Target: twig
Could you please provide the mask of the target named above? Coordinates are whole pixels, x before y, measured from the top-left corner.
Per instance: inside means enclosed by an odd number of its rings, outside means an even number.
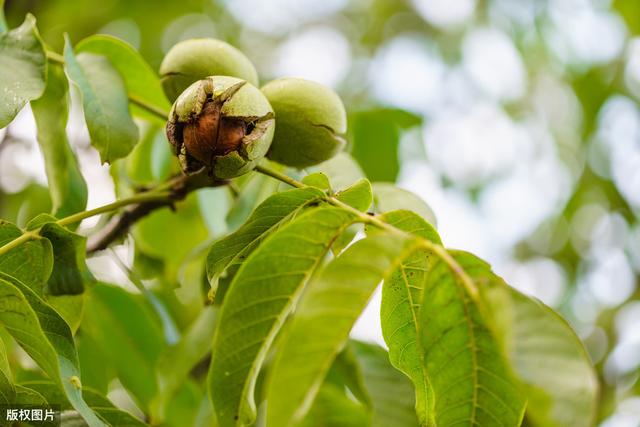
[[[167,200],[158,202],[149,202],[135,205],[127,209],[120,215],[113,218],[105,227],[95,234],[89,237],[86,250],[87,254],[91,254],[108,248],[110,244],[126,234],[130,227],[136,222],[157,209],[163,207],[172,205],[172,201]]]
[[[180,176],[170,181],[169,192],[169,196],[164,200],[145,202],[130,206],[121,214],[115,217],[102,229],[90,237],[86,249],[87,254],[91,254],[108,248],[112,243],[120,238],[127,233],[131,226],[141,219],[158,209],[166,207],[173,207],[174,203],[183,199],[191,192],[200,188],[209,187],[216,187],[225,185],[229,182],[220,180],[211,180],[204,171],[198,174],[189,176]]]
[[[458,277],[469,294],[475,300],[479,299],[478,290],[475,284],[458,263],[443,246],[432,242],[426,239],[418,237],[422,247],[436,254],[440,259],[446,263],[451,271]],[[408,235],[410,234],[385,222],[376,217],[360,211],[332,196],[327,195],[324,199],[325,202],[332,205],[348,211],[354,214],[360,222],[371,225],[375,227],[397,235]],[[265,175],[273,178],[296,188],[305,188],[305,184],[292,178],[287,175],[263,166],[257,166],[256,171]]]
[[[108,235],[102,243],[108,245],[121,235],[114,231],[125,232],[130,225],[152,211],[164,206],[171,205],[176,201],[182,200],[191,192],[201,188],[226,185],[227,181],[213,179],[203,170],[193,175],[177,177],[155,188],[115,202],[93,209],[77,213],[54,222],[61,226],[66,226],[80,222],[85,219],[131,206],[145,206],[145,208],[139,207],[140,211],[132,220],[131,215],[124,221],[129,223],[123,226],[113,225],[113,230],[109,227],[110,232],[104,232]],[[24,230],[20,236],[0,247],[0,257],[8,252],[26,242],[40,238],[41,227],[31,230]]]

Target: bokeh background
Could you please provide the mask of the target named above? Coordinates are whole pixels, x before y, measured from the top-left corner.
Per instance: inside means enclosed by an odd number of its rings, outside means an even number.
[[[264,83],[275,76],[298,76],[322,82],[340,92],[350,112],[351,130],[358,143],[350,148],[364,171],[372,180],[393,181],[421,196],[434,210],[442,237],[447,246],[473,251],[489,261],[511,285],[537,297],[563,313],[585,341],[602,379],[600,422],[605,427],[640,426],[640,177],[640,0],[148,0],[6,0],[6,15],[11,27],[19,25],[27,11],[36,15],[43,38],[54,50],[61,51],[65,31],[74,43],[97,32],[114,35],[137,47],[155,70],[171,45],[191,37],[217,37],[238,46],[255,62]],[[27,107],[8,129],[0,130],[0,216],[22,224],[34,212],[47,211],[46,177],[35,138],[33,119]],[[67,129],[90,187],[90,208],[115,199],[113,180],[90,146],[77,103]],[[375,300],[356,328],[355,335],[380,342]],[[105,260],[93,259],[93,267],[113,276],[111,281],[125,280]]]

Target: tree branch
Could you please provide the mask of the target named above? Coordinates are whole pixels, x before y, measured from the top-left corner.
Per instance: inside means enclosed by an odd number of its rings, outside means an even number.
[[[146,201],[129,207],[119,215],[115,216],[105,227],[90,237],[87,243],[86,252],[90,254],[106,249],[114,242],[126,234],[129,230],[136,222],[158,209],[166,207],[173,207],[175,202],[182,200],[191,192],[204,187],[216,187],[228,184],[228,181],[222,180],[212,180],[204,171],[194,175],[184,176],[179,176],[175,178],[167,183],[169,195],[166,199]]]
[[[89,237],[86,249],[87,254],[91,254],[108,248],[111,243],[115,241],[128,232],[129,228],[136,222],[157,209],[167,206],[171,206],[173,203],[167,200],[162,202],[149,202],[136,205],[127,209],[121,214],[113,218],[105,227],[95,234]]]

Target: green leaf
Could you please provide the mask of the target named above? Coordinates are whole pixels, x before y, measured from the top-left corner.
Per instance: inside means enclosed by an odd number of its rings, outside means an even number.
[[[211,349],[212,341],[216,326],[217,310],[213,307],[206,307],[186,332],[179,342],[166,350],[159,359],[157,364],[158,382],[160,391],[152,403],[152,415],[155,422],[163,421],[168,403],[175,395],[179,388],[188,378],[189,374],[196,365],[203,360]]]
[[[123,427],[143,427],[148,425],[129,413],[118,408],[108,399],[99,393],[88,388],[85,392],[87,402],[94,411],[99,414],[102,419],[112,426]]]
[[[15,399],[16,391],[13,381],[4,343],[5,342],[0,338],[0,405],[7,405],[13,403]]]
[[[87,201],[87,186],[81,173],[75,156],[69,145],[66,133],[66,128],[68,116],[68,83],[63,70],[60,66],[49,66],[48,70],[46,90],[40,99],[30,102],[35,119],[38,133],[37,137],[39,145],[43,154],[53,208],[53,215],[62,218],[85,209]]]
[[[158,390],[154,366],[165,347],[161,328],[158,320],[143,302],[142,296],[134,295],[114,286],[98,284],[88,292],[85,317],[80,332],[90,335],[101,350],[115,366],[119,378],[125,388],[129,390],[141,408],[146,411]]]
[[[425,353],[424,363],[434,395],[434,417],[436,425],[495,425],[518,426],[522,421],[526,400],[506,361],[501,348],[488,326],[481,305],[468,294],[463,282],[463,275],[473,275],[473,271],[479,266],[470,259],[462,259],[457,259],[463,271],[453,271],[441,258],[433,259],[424,286],[421,314],[421,343]]]
[[[27,226],[28,231],[40,228],[40,236],[50,241],[53,251],[53,268],[45,289],[45,293],[55,296],[64,295],[78,295],[84,292],[85,285],[93,283],[94,279],[87,266],[85,256],[86,238],[73,232],[55,223],[56,218],[43,214],[33,219]]]
[[[99,392],[90,388],[84,388],[85,402],[104,420],[110,425],[116,427],[141,427],[147,425],[132,415],[115,407],[111,401]],[[62,411],[67,411],[73,409],[67,400],[52,383],[44,381],[32,381],[21,383],[23,387],[38,394],[49,402],[54,402],[59,405]]]
[[[106,394],[109,389],[109,385],[117,376],[117,372],[113,362],[105,351],[101,347],[101,343],[96,340],[91,334],[85,332],[84,327],[82,327],[75,336],[82,375],[83,383],[86,386]]]
[[[435,226],[436,224],[436,218],[431,208],[418,196],[406,190],[399,188],[392,184],[384,183],[376,183],[372,184],[374,196],[374,202],[377,212],[382,213],[400,209],[413,211]]]
[[[389,426],[400,427],[418,427],[415,409],[415,403],[412,398],[414,390],[410,381],[403,375],[391,366],[388,353],[380,346],[355,341],[351,341],[350,346],[354,351],[361,367],[364,382],[369,394],[373,410],[372,427],[385,427]]]
[[[270,373],[270,380],[267,395],[267,425],[280,426],[293,426],[300,422],[310,407],[333,361],[348,339],[351,329],[379,283],[396,269],[399,263],[416,250],[417,240],[399,235],[378,235],[361,240],[349,247],[344,253],[328,264],[316,279],[310,283],[291,320],[290,326],[283,336],[277,356]]]
[[[17,279],[39,295],[42,295],[44,287],[52,271],[53,265],[53,256],[51,243],[47,239],[39,238],[24,243],[12,249],[8,252],[0,257],[0,271]],[[8,222],[0,220],[0,247],[21,236],[24,233],[18,227]]]
[[[342,385],[347,387],[349,391],[356,399],[364,404],[369,408],[371,404],[369,393],[366,387],[361,366],[351,345],[347,345],[336,357],[326,377],[325,383],[331,382],[337,384]]]
[[[477,259],[479,266],[473,274],[475,280],[483,285],[481,289],[489,305],[488,307],[504,340],[504,346],[509,355],[514,370],[524,384],[528,400],[526,416],[528,425],[543,427],[557,427],[566,426],[585,427],[594,425],[598,407],[598,379],[584,346],[566,321],[554,311],[537,300],[525,296],[505,283],[491,271],[490,266]],[[460,254],[459,257],[474,257],[468,254]]]
[[[67,36],[64,52],[66,71],[70,78],[78,87],[82,95],[84,113],[92,144],[100,154],[101,161],[110,163],[117,159],[125,157],[131,152],[138,139],[138,130],[130,115],[126,89],[121,77],[111,64],[108,59],[102,56],[89,53],[81,53],[76,56]]]
[[[23,226],[32,218],[38,214],[51,211],[51,203],[48,189],[34,182],[33,182],[21,191],[11,194],[4,193],[0,198],[0,218],[5,218],[19,226]]]
[[[323,195],[322,191],[314,188],[301,188],[274,194],[257,207],[246,223],[235,232],[215,242],[212,246],[207,259],[207,272],[210,283],[214,289],[220,277],[230,265],[242,263],[264,238],[286,222],[290,220],[304,207],[319,200]]]
[[[76,52],[86,52],[106,57],[124,80],[125,87],[129,96],[153,106],[168,113],[171,106],[165,96],[158,76],[135,49],[130,45],[120,39],[106,35],[93,35],[79,42],[75,48]],[[158,120],[158,116],[152,115],[138,107],[133,106],[134,111],[144,117]],[[161,123],[164,125],[166,120]]]
[[[36,21],[32,15],[28,14],[23,24],[19,27],[10,31],[0,34],[0,79],[0,128],[6,127],[27,102],[39,98],[45,90],[47,69],[46,53],[36,27]],[[0,27],[5,27],[4,22],[1,22]]]
[[[363,178],[344,190],[337,193],[335,198],[355,208],[360,211],[365,212],[370,208],[373,201],[373,197],[371,184],[368,180]]]
[[[316,399],[312,407],[304,420],[300,423],[300,427],[360,427],[370,425],[371,421],[370,416],[365,406],[353,400],[346,394],[344,389],[335,384],[330,383],[326,383],[321,386]]]
[[[254,388],[260,368],[275,337],[311,275],[327,254],[332,242],[354,219],[353,215],[341,209],[330,207],[323,207],[309,211],[270,236],[244,263],[233,280],[222,307],[214,342],[208,388],[221,426],[243,425],[253,422],[255,417]]]
[[[412,379],[415,389],[416,411],[421,425],[433,425],[433,396],[426,369],[423,363],[424,355],[422,348],[419,344],[421,326],[420,321],[420,310],[423,294],[423,287],[427,279],[430,263],[430,255],[422,249],[406,258],[384,283],[382,288],[381,321],[383,336],[389,348],[389,354],[392,365]],[[381,216],[382,220],[402,230],[440,245],[440,239],[434,228],[420,216],[410,211],[393,211]]]
[[[382,181],[395,182],[399,171],[399,165],[398,150],[401,134],[403,128],[415,126],[420,124],[420,118],[405,111],[393,109],[374,109],[376,110],[362,111],[351,114],[349,126],[352,143],[352,154],[364,170],[368,178],[374,181]]]
[[[80,379],[80,370],[73,337],[67,324],[58,314],[27,286],[5,274],[0,273],[0,321],[22,348],[26,351],[65,394],[70,403],[83,417],[90,426],[105,426],[83,400],[81,387],[78,386]]]
[[[337,199],[365,213],[371,206],[373,196],[370,182],[364,178],[359,180],[354,184],[334,195]],[[334,242],[331,249],[336,256],[349,245],[363,228],[361,223],[350,225]]]
[[[48,404],[47,400],[38,392],[30,388],[29,388],[19,384],[15,386],[16,390],[16,394],[14,402],[11,402],[15,405],[43,406],[47,406]]]
[[[324,173],[319,172],[313,173],[306,176],[301,180],[305,185],[317,188],[323,191],[327,191],[331,190],[331,185],[327,176]]]

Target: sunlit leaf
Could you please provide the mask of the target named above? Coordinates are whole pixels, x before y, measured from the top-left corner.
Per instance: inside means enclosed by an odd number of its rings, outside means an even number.
[[[463,283],[463,275],[472,273],[477,266],[469,259],[457,259],[464,271],[454,271],[441,258],[436,258],[431,265],[424,286],[421,313],[421,341],[425,356],[424,361],[428,377],[434,393],[434,416],[436,425],[500,425],[515,426],[520,425],[524,412],[526,399],[512,373],[500,346],[482,314],[482,307],[468,292]]]
[[[27,102],[39,98],[45,90],[47,69],[47,61],[44,48],[36,27],[35,18],[29,14],[21,26],[10,31],[0,34],[0,91],[0,128],[7,126]],[[0,27],[4,27],[4,21],[0,15]]]
[[[81,53],[76,56],[67,37],[64,52],[66,71],[70,78],[78,87],[82,95],[84,113],[92,143],[100,154],[101,161],[110,163],[129,154],[137,142],[138,138],[138,130],[130,115],[126,89],[122,79],[108,59],[103,56],[90,53]]]
[[[398,235],[378,235],[356,242],[332,262],[312,281],[297,308],[290,325],[282,338],[276,360],[271,370],[267,399],[267,424],[277,426],[293,426],[301,421],[311,406],[331,364],[348,339],[351,329],[379,283],[396,269],[398,263],[416,250],[416,240]]]
[[[158,76],[134,48],[120,39],[107,35],[93,35],[79,42],[75,48],[77,53],[86,52],[105,56],[119,73],[123,80],[129,95],[168,113],[171,106],[165,96]],[[133,108],[135,112],[149,118],[160,120],[157,116],[152,115],[134,105]],[[161,120],[163,125],[166,120]]]
[[[66,128],[68,116],[68,82],[62,68],[56,65],[48,67],[47,85],[44,94],[39,99],[32,101],[31,105],[38,131],[37,138],[44,157],[47,179],[53,205],[52,215],[62,218],[85,209],[87,201],[87,186],[81,173],[75,156],[69,145],[66,133]]]
[[[80,385],[80,370],[74,340],[68,325],[58,314],[37,295],[25,285],[5,274],[0,273],[0,320],[19,345],[26,351],[65,394],[70,403],[82,416],[91,427],[104,425],[84,401]]]
[[[305,185],[317,188],[323,191],[331,190],[331,185],[327,176],[324,173],[318,172],[317,173],[313,173],[305,176],[302,181]]]
[[[214,343],[209,380],[209,389],[218,418],[222,426],[241,425],[252,422],[255,416],[254,389],[259,370],[275,337],[311,275],[326,255],[333,240],[354,220],[353,215],[338,208],[324,207],[309,211],[270,236],[247,260],[236,275],[225,298],[221,311]]]
[[[366,179],[361,179],[351,186],[337,193],[336,198],[342,202],[347,204],[355,208],[360,211],[365,212],[370,208],[373,201],[373,197],[371,183]]]
[[[423,362],[424,356],[423,350],[419,343],[421,327],[420,320],[420,309],[422,302],[424,285],[428,277],[431,257],[428,252],[421,250],[406,258],[384,283],[382,288],[381,317],[382,332],[389,349],[389,356],[392,364],[412,380],[415,388],[416,409],[421,425],[427,425],[432,422],[433,412],[433,397],[426,370]],[[380,217],[386,222],[404,231],[440,244],[440,238],[432,226],[416,213],[409,211],[392,211]]]
[[[502,336],[514,370],[524,384],[528,400],[526,416],[528,426],[557,427],[566,426],[585,427],[594,425],[598,404],[598,380],[588,355],[576,334],[562,317],[539,301],[529,298],[507,285],[491,271],[490,266],[476,259],[479,266],[472,274],[475,280],[481,284],[498,331]],[[459,257],[476,258],[469,254],[460,254]]]
[[[388,353],[382,348],[374,344],[353,341],[349,344],[354,351],[361,367],[365,385],[369,394],[373,411],[372,418],[372,427],[385,427],[389,426],[400,427],[418,427],[418,422],[415,409],[414,390],[410,381],[390,365]]]

